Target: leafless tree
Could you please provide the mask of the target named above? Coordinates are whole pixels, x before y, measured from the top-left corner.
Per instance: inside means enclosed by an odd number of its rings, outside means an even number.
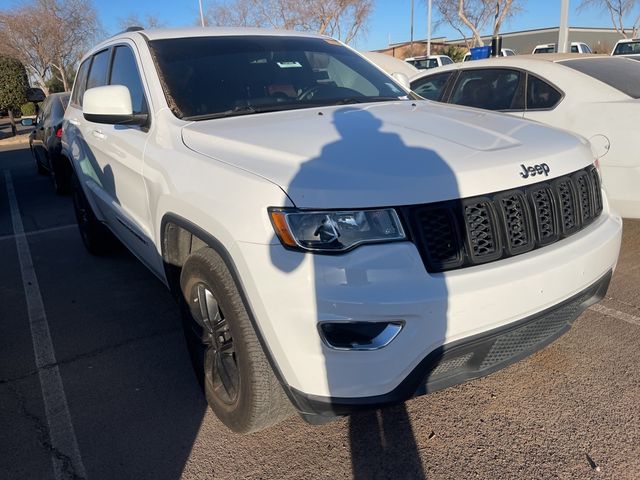
[[[93,44],[101,29],[91,0],[35,0],[34,2],[6,11],[0,12],[0,38],[7,53],[21,60],[37,83],[44,91],[49,93],[45,82],[49,75],[53,75],[60,79],[66,92],[70,89],[71,76],[74,69],[86,48]]]
[[[126,17],[118,19],[119,26],[123,30],[133,26],[139,26],[145,28],[161,28],[166,26],[165,22],[161,21],[156,15],[151,14],[147,14],[142,18],[135,14],[130,14]]]
[[[440,14],[443,23],[447,23],[464,37],[467,48],[484,45],[482,38],[482,32],[493,22],[492,35],[498,35],[503,23],[521,10],[525,0],[435,0],[435,5]]]
[[[638,0],[582,0],[578,8],[582,10],[590,8],[597,8],[610,14],[612,24],[616,31],[626,38],[633,38],[640,32],[640,13],[638,10],[640,3]],[[628,29],[624,26],[625,21],[630,17],[635,20]]]
[[[365,29],[373,8],[373,0],[231,0],[224,2],[217,2],[209,7],[207,14],[207,23],[219,26],[229,26],[258,27],[282,29],[312,31],[338,38],[348,43],[358,36]]]

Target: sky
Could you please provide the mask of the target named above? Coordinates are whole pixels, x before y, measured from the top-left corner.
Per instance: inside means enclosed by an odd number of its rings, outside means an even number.
[[[119,20],[135,13],[141,18],[148,14],[154,15],[168,27],[191,26],[198,18],[198,0],[94,0],[101,21],[107,33],[116,33],[119,29]],[[367,33],[358,38],[354,46],[362,50],[380,49],[386,47],[390,41],[394,43],[410,40],[410,10],[411,0],[374,0],[375,8],[370,20]],[[502,28],[502,32],[557,26],[559,25],[560,0],[527,0],[525,10]],[[570,26],[591,27],[612,27],[609,16],[595,9],[583,12],[576,11],[580,0],[570,0]],[[414,27],[414,39],[422,39],[427,37],[427,13],[426,0],[415,0]],[[445,25],[441,25],[433,30],[433,37],[445,36],[451,39],[460,37],[456,31]],[[0,0],[0,10],[23,2],[19,0]],[[202,0],[205,9],[216,0]],[[434,22],[438,18],[434,7]]]

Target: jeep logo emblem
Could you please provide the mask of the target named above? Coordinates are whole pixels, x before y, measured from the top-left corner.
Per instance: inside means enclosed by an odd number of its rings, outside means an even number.
[[[541,175],[548,176],[550,171],[550,167],[545,163],[541,163],[543,164],[539,164],[527,167],[523,164],[521,164],[522,172],[520,172],[521,177],[526,178],[530,177],[529,176],[533,177],[537,175]]]

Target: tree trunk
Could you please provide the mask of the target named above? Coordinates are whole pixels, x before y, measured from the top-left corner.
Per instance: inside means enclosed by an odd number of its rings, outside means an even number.
[[[463,23],[472,31],[475,46],[484,46],[484,43],[478,30],[474,24],[470,22],[466,15],[464,11],[464,0],[458,0],[458,16]]]
[[[12,108],[8,108],[8,113],[10,121],[12,134],[14,137],[17,135],[17,130]]]
[[[67,76],[67,72],[65,68],[64,68],[62,69],[61,70],[61,74],[63,86],[65,92],[69,92],[70,90],[70,88]]]

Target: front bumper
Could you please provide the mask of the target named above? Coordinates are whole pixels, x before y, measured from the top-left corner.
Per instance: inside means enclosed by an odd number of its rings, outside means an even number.
[[[307,395],[294,389],[291,392],[300,411],[309,414],[328,416],[346,415],[362,409],[380,408],[401,402],[410,398],[432,392],[492,373],[520,360],[543,348],[569,330],[577,317],[587,308],[603,298],[608,288],[612,274],[611,270],[595,283],[562,303],[530,317],[497,329],[442,346],[434,351],[421,361],[407,377],[392,391],[384,395],[355,398],[336,398]]]
[[[493,344],[485,340],[496,332],[510,331],[533,319],[586,292],[591,294],[576,306],[567,326],[590,301],[596,301],[607,276],[614,268],[619,254],[622,226],[621,219],[605,206],[604,213],[594,223],[575,235],[543,248],[496,262],[444,273],[428,274],[415,245],[409,242],[364,246],[343,255],[307,255],[286,250],[279,244],[264,245],[241,243],[234,257],[258,331],[273,365],[292,400],[303,413],[343,413],[360,405],[370,406],[397,402],[412,396],[424,385],[423,392],[485,374],[503,366],[502,360],[488,361],[472,347],[472,355],[461,360],[457,352],[481,338],[479,348],[490,349]],[[404,329],[387,347],[374,351],[339,351],[328,348],[318,335],[318,323],[327,322],[367,321],[404,322]],[[503,360],[508,363],[529,354],[562,333],[564,326],[544,332],[542,339]],[[462,370],[449,369],[453,363]]]

